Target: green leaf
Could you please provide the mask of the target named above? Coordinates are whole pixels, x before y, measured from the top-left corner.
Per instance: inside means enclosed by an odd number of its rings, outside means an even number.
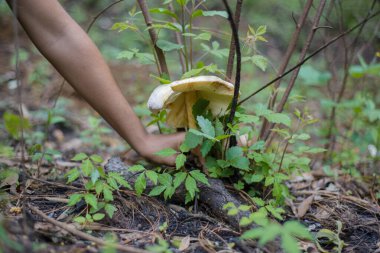
[[[201,33],[199,34],[195,37],[193,38],[196,40],[201,40],[210,41],[211,37],[211,34],[209,33]]]
[[[186,148],[181,148],[182,153],[183,152],[187,152],[192,149],[193,149],[198,146],[198,145],[202,143],[203,138],[201,136],[195,135],[195,134],[191,132],[187,132],[185,136],[185,141],[184,139],[183,146],[184,144]]]
[[[186,157],[185,155],[181,153],[182,154],[179,154],[176,158],[175,162],[176,166],[176,169],[179,169],[183,167],[185,163],[187,158]]]
[[[71,196],[70,194],[69,200],[67,205],[69,206],[73,206],[79,202],[80,202],[83,197],[83,194],[72,194]]]
[[[111,189],[110,191],[108,184],[106,188],[104,184],[103,188],[103,192],[104,200],[107,201],[113,201],[113,195]]]
[[[94,185],[96,183],[100,176],[100,175],[99,171],[95,169],[95,171],[94,169],[91,173],[91,181]]]
[[[281,113],[271,113],[263,116],[270,122],[278,124],[283,124],[289,127],[291,126],[291,120],[289,116],[285,114]]]
[[[118,183],[124,187],[128,189],[132,189],[132,187],[130,185],[119,173],[115,172],[110,172],[109,171],[108,176],[114,178],[117,182]]]
[[[190,132],[198,136],[200,136],[204,137],[208,139],[217,141],[215,138],[209,135],[199,131],[195,129],[189,129],[189,133]]]
[[[84,153],[81,153],[77,154],[70,160],[75,161],[81,161],[88,158],[88,156]]]
[[[160,39],[156,42],[157,47],[158,47],[164,51],[168,52],[169,51],[178,50],[183,48],[183,45],[176,44],[169,41],[164,40]]]
[[[145,189],[146,187],[146,180],[145,173],[141,173],[136,179],[134,186],[135,188],[136,193],[138,196],[142,196],[141,195]]]
[[[146,170],[145,175],[146,173],[146,175],[149,179],[151,181],[156,185],[158,181],[158,174],[154,171],[150,170]]]
[[[91,161],[89,160],[91,159],[85,159],[84,161],[83,159],[81,166],[80,166],[82,171],[85,176],[89,176],[93,170],[94,168],[94,167]]]
[[[129,166],[128,171],[133,172],[140,172],[145,170],[145,168],[141,165],[134,165],[130,167]]]
[[[212,147],[213,147],[214,143],[214,142],[210,140],[207,140],[203,142],[200,149],[201,153],[203,157],[206,157],[209,152],[210,152]]]
[[[90,205],[94,208],[96,209],[97,207],[97,199],[95,195],[90,193],[88,193],[84,195],[85,202]]]
[[[110,204],[106,204],[104,208],[105,211],[110,218],[112,218],[114,214],[117,210],[117,209],[114,205]]]
[[[231,166],[232,166],[239,169],[247,171],[249,170],[250,162],[248,158],[244,157],[239,157],[232,159],[230,162]]]
[[[191,176],[197,181],[209,186],[210,185],[207,178],[205,174],[204,174],[199,170],[192,170],[194,171],[190,171]]]
[[[285,233],[282,235],[281,244],[282,247],[286,253],[299,253],[301,252],[298,245],[297,240],[290,235],[290,234]]]
[[[160,186],[155,186],[149,193],[148,195],[151,196],[157,196],[161,194],[166,188],[166,186],[162,185],[158,185]]]
[[[196,101],[197,102],[193,105],[192,109],[192,113],[195,119],[197,116],[201,116],[205,115],[205,112],[207,112],[207,107],[209,106],[210,102],[208,100],[201,98]]]
[[[74,181],[80,176],[80,172],[79,172],[78,168],[73,168],[75,169],[70,170],[65,176],[68,178],[67,183],[70,183]]]
[[[202,132],[209,136],[213,137],[214,139],[215,135],[215,129],[211,122],[212,121],[210,121],[202,116],[197,116],[197,121],[200,128]]]
[[[299,222],[297,221],[287,221],[284,225],[284,229],[290,234],[294,236],[299,238],[312,240],[312,238],[309,232],[306,227]]]
[[[101,213],[97,213],[92,216],[92,217],[94,221],[98,221],[103,219],[105,216],[105,214]]]
[[[153,8],[148,10],[152,13],[164,14],[172,17],[178,20],[178,16],[174,13],[168,9],[164,8]]]
[[[260,227],[258,228],[252,229],[245,232],[243,234],[241,237],[243,239],[256,239],[261,237],[261,235],[265,233],[265,232],[264,228]]]
[[[276,223],[272,223],[265,227],[265,233],[262,234],[259,240],[259,245],[264,246],[267,242],[272,241],[280,234],[281,230],[281,229],[280,225],[274,224]]]
[[[103,158],[101,156],[94,154],[95,155],[91,155],[90,158],[93,162],[98,163],[102,163],[103,162]]]
[[[247,226],[253,222],[252,220],[251,220],[247,217],[242,217],[239,223],[240,226]]]
[[[252,115],[242,114],[238,112],[236,112],[236,116],[239,120],[241,123],[252,124],[258,124],[260,122],[260,118],[258,116]]]
[[[239,158],[243,156],[243,152],[242,148],[238,146],[234,146],[234,147],[229,148],[226,153],[226,159],[229,161],[233,160],[235,158]]]
[[[166,148],[164,149],[159,151],[155,153],[155,155],[163,157],[167,157],[172,156],[178,153],[177,151],[171,148]]]
[[[184,181],[187,175],[187,173],[183,172],[179,172],[174,175],[173,186],[176,188],[178,188]]]
[[[261,55],[255,55],[250,58],[250,59],[252,62],[254,64],[263,71],[267,71],[266,70],[268,63],[268,59],[265,57]]]
[[[265,146],[265,141],[261,141],[263,140],[259,141],[250,146],[249,149],[250,150],[254,151],[259,150],[263,150]]]
[[[81,216],[78,216],[74,218],[73,221],[81,224],[85,223],[86,221],[85,217]]]
[[[205,16],[219,16],[224,18],[228,18],[228,13],[225,11],[202,11],[202,15]]]
[[[195,179],[192,177],[188,175],[185,182],[185,187],[188,192],[190,195],[192,199],[194,199],[196,191],[198,190]]]
[[[30,128],[30,124],[28,119],[24,118],[23,119],[19,116],[15,114],[9,112],[5,112],[3,116],[4,123],[6,131],[15,139],[19,139],[21,131],[21,129],[28,129]]]
[[[162,173],[164,174],[160,174],[158,178],[159,183],[163,185],[168,187],[171,186],[173,180],[171,175],[167,173]]]

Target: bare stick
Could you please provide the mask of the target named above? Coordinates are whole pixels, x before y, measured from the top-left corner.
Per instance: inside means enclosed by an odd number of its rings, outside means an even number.
[[[169,73],[168,68],[166,62],[165,56],[163,52],[156,44],[158,37],[155,31],[152,27],[153,22],[152,21],[147,4],[145,0],[137,0],[141,10],[144,17],[145,22],[148,28],[148,31],[156,54],[160,69],[159,72],[160,75],[165,74],[169,76]]]
[[[83,239],[94,242],[95,243],[102,246],[110,246],[114,247],[118,250],[123,252],[136,253],[148,253],[148,251],[124,245],[116,244],[111,244],[101,239],[88,234],[74,228],[74,227],[62,222],[60,222],[54,219],[49,217],[37,208],[29,204],[28,207],[39,216],[45,220],[71,233],[72,234],[82,238]]]
[[[184,73],[186,72],[186,68],[184,63],[184,59],[182,54],[181,51],[178,51],[179,58],[183,74]],[[181,35],[177,30],[175,33],[176,40],[178,44],[183,45],[183,43]],[[169,10],[173,12],[173,14],[175,10],[174,9],[172,2],[170,2],[168,6]],[[176,22],[176,20],[174,17],[172,18],[173,22]]]
[[[281,79],[286,76],[293,71],[301,66],[306,62],[316,55],[335,42],[341,38],[345,36],[355,30],[362,25],[362,24],[367,22],[380,14],[380,11],[377,11],[377,12],[364,19],[351,28],[333,38],[329,41],[314,51],[302,61],[292,67],[283,74],[275,78],[264,85],[260,88],[249,95],[245,98],[241,100],[238,104],[239,105],[247,101],[254,96],[280,79]]]
[[[237,28],[233,18],[231,10],[227,2],[227,0],[223,0],[223,2],[227,11],[228,15],[228,20],[229,20],[233,36],[235,42],[237,59],[236,69],[235,82],[234,91],[234,95],[232,100],[230,113],[229,118],[226,125],[229,123],[232,123],[233,120],[235,115],[236,109],[238,105],[239,92],[240,88],[240,84],[241,64],[241,55],[239,37]]]
[[[304,7],[303,11],[296,24],[296,29],[293,33],[282,63],[279,69],[278,76],[282,75],[285,71],[287,67],[291,57],[293,54],[296,47],[299,36],[302,29],[308,16],[310,10],[313,3],[313,0],[308,0]],[[278,89],[280,85],[282,79],[278,79],[274,84],[274,90],[273,90],[269,99],[268,105],[268,109],[273,109],[276,99],[278,93]],[[264,119],[260,132],[259,139],[262,139],[267,128],[269,122],[265,119]]]
[[[21,158],[21,164],[22,168],[25,168],[25,150],[24,129],[24,115],[22,103],[23,102],[22,95],[22,84],[20,78],[19,57],[19,28],[17,23],[18,11],[17,4],[17,0],[13,0],[12,2],[12,6],[14,14],[13,23],[14,34],[15,56],[15,75],[17,87],[19,114],[21,119],[20,122],[20,136]]]
[[[236,48],[234,36],[232,36],[231,39],[229,51],[229,55],[227,65],[226,77],[227,81],[231,82],[231,80],[233,69],[234,64],[235,50]],[[240,18],[241,14],[241,10],[243,2],[243,0],[237,0],[236,5],[234,21],[235,20],[236,29],[239,29]]]

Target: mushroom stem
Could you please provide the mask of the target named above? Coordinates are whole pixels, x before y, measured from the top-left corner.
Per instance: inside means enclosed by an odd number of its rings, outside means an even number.
[[[196,92],[194,92],[184,93],[185,97],[185,103],[187,115],[188,127],[191,128],[195,129],[197,128],[196,123],[192,110],[193,105],[196,103],[197,97]]]

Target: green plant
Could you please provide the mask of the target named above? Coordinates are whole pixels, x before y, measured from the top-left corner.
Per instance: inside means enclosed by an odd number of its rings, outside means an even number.
[[[74,218],[74,221],[81,223],[91,222],[100,220],[104,218],[105,214],[100,211],[104,211],[111,219],[117,208],[111,203],[114,199],[114,192],[118,190],[121,186],[132,189],[128,182],[119,174],[115,172],[111,172],[105,173],[101,165],[103,159],[98,155],[91,155],[89,156],[83,153],[79,153],[72,158],[73,161],[80,161],[81,163],[80,167],[72,169],[66,175],[68,184],[80,178],[84,184],[85,188],[84,192],[71,194],[69,198],[68,206],[73,206],[83,200],[86,204],[85,213],[84,215],[80,215]]]
[[[88,126],[89,128],[83,131],[82,131],[80,135],[82,140],[87,144],[92,146],[95,149],[103,150],[106,148],[102,140],[102,135],[111,133],[111,129],[102,125],[103,120],[100,118],[89,116],[87,122],[88,122]]]
[[[339,221],[336,222],[337,226],[337,231],[336,233],[328,229],[321,229],[316,235],[316,244],[319,250],[324,253],[332,252],[336,253],[341,253],[343,249],[344,246],[346,245],[342,239],[340,239],[340,235],[342,231],[342,223]],[[322,246],[326,245],[330,245],[332,244],[333,246],[332,251],[331,250],[327,250]]]
[[[170,249],[170,244],[168,242],[163,239],[159,239],[157,244],[147,246],[146,248],[149,252],[160,253],[170,253],[174,252]]]

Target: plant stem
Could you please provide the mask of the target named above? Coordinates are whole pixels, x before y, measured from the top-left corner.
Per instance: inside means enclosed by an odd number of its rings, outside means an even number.
[[[182,54],[181,51],[178,51],[179,60],[181,65],[183,75],[186,71],[185,69],[184,58]],[[177,30],[175,33],[176,40],[179,45],[183,45],[183,43],[181,35]],[[173,12],[173,14],[175,10],[174,9],[172,2],[168,5],[169,10]],[[177,21],[174,17],[172,18],[173,22],[175,22]]]
[[[308,0],[304,7],[303,11],[297,22],[296,26],[296,30],[294,31],[292,35],[291,40],[286,51],[283,61],[280,67],[278,72],[278,76],[282,75],[284,73],[292,55],[293,55],[295,49],[299,38],[300,33],[303,27],[308,16],[310,10],[313,3],[313,0]],[[276,99],[278,93],[278,89],[280,85],[282,79],[278,79],[274,84],[274,88],[270,96],[268,103],[268,109],[273,109]],[[261,128],[260,132],[259,139],[262,139],[264,134],[267,130],[268,124],[269,122],[265,119],[264,118]]]
[[[149,36],[150,34],[151,41],[154,47],[155,52],[157,56],[160,68],[159,75],[166,74],[167,76],[168,77],[165,77],[170,79],[170,77],[168,69],[166,62],[165,56],[163,52],[156,44],[158,37],[155,31],[152,27],[153,22],[152,21],[147,4],[145,0],[137,0],[141,10],[144,17],[145,22],[148,28]]]
[[[233,36],[232,35],[231,39],[229,51],[229,55],[227,63],[226,77],[227,81],[231,82],[232,75],[234,64],[235,51],[236,47],[235,40]],[[237,0],[236,5],[235,14],[235,18],[234,16],[235,21],[236,29],[239,29],[240,20],[242,4],[243,4],[243,0]]]
[[[241,55],[239,38],[238,31],[236,24],[234,21],[231,10],[227,2],[227,0],[223,0],[226,9],[228,14],[228,18],[231,28],[236,48],[237,61],[236,68],[235,83],[233,99],[232,98],[230,113],[229,117],[226,123],[226,125],[233,122],[233,121],[238,103],[240,86],[241,64]],[[232,146],[236,145],[236,141],[231,138],[230,139],[230,146]]]

